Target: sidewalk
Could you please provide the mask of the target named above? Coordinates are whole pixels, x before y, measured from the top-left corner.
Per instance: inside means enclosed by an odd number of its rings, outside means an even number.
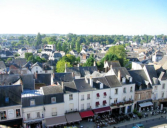
[[[138,123],[140,123],[144,121],[145,121],[145,122],[149,120],[153,120],[158,118],[162,118],[161,116],[163,116],[163,118],[164,118],[167,119],[167,114],[157,114],[159,115],[150,116],[146,118],[143,118],[139,119],[139,118],[134,120],[134,119],[129,120],[131,121],[127,121],[120,123],[119,123],[115,125],[113,125],[117,128],[131,124],[135,124],[134,125]],[[114,126],[109,127],[111,128]]]

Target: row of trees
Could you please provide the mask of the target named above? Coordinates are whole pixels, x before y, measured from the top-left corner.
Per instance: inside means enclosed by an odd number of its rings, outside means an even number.
[[[39,62],[42,63],[47,61],[43,58],[41,58],[38,56],[34,57],[36,56],[33,56],[33,53],[25,53],[25,58],[27,61],[31,61],[33,63]]]

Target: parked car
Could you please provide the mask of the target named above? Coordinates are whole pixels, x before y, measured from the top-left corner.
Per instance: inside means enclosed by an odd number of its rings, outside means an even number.
[[[142,124],[136,124],[136,125],[131,128],[144,128],[144,125]]]

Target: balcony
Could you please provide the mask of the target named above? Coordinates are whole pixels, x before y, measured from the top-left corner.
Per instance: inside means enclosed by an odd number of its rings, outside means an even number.
[[[67,113],[78,112],[78,110],[76,109],[71,109],[71,110],[64,112]]]
[[[57,112],[52,112],[52,116],[57,116]]]

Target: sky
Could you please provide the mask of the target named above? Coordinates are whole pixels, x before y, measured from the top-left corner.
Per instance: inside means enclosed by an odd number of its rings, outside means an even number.
[[[39,32],[43,34],[54,34],[52,33],[61,34],[66,34],[70,33],[79,34],[85,34],[108,35],[118,34],[121,35],[137,35],[150,34],[148,35],[167,34],[167,0],[0,0],[0,34],[36,34]]]

